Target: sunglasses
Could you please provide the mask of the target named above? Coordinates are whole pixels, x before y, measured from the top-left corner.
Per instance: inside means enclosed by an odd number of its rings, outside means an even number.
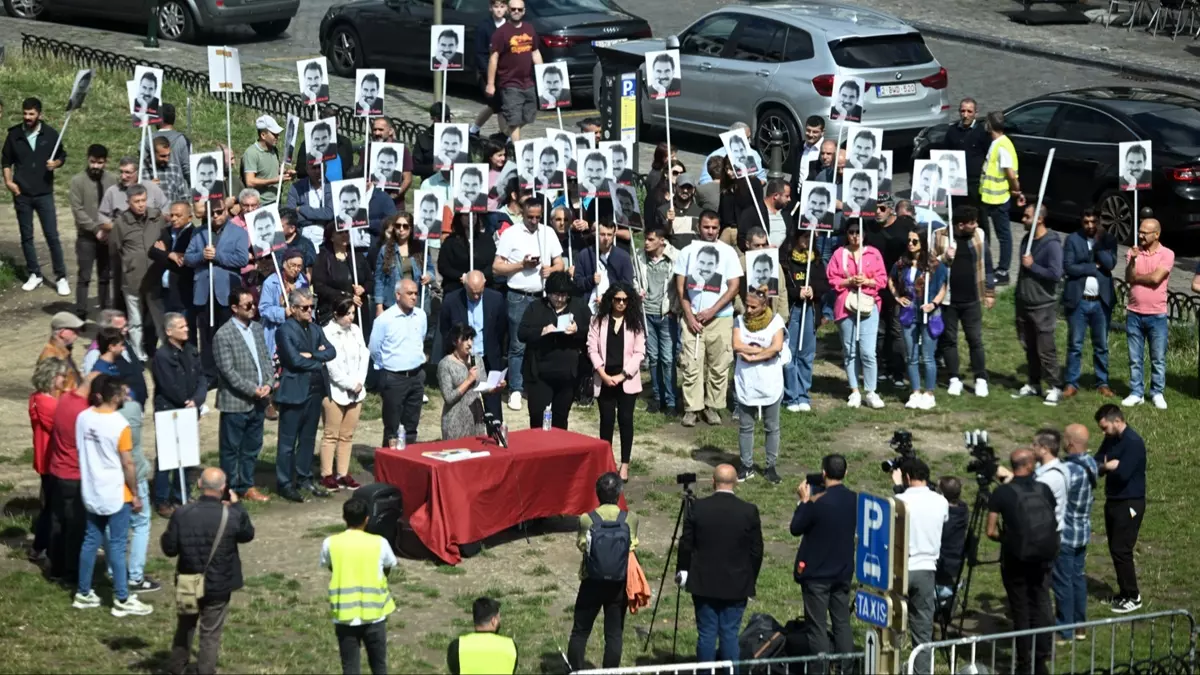
[[[683,171],[679,171],[673,170],[672,172],[671,170],[671,175],[676,176],[676,177],[682,175]]]
[[[912,245],[914,244],[918,244],[918,245],[922,242],[918,239],[908,239],[908,244]]]
[[[248,310],[255,308],[255,303],[251,301],[252,302],[242,303],[236,306],[239,308]]]
[[[397,222],[395,226],[399,229],[412,229],[412,223],[401,222]]]
[[[510,5],[509,12],[514,13],[521,13],[525,12],[525,8],[523,7],[511,7]]]
[[[613,298],[613,303],[620,303],[625,304],[628,300],[628,296],[617,296]]]
[[[307,304],[305,305],[295,305],[294,308],[300,311],[308,311],[312,309],[312,304]]]

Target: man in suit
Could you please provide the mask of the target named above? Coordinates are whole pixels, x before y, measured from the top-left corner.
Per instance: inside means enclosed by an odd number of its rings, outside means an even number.
[[[216,404],[220,411],[219,432],[219,454],[221,467],[229,478],[229,488],[245,500],[264,502],[270,499],[254,488],[254,471],[263,442],[263,428],[265,413],[275,378],[271,357],[267,349],[262,325],[253,320],[256,306],[253,294],[249,290],[235,288],[229,292],[227,301],[234,317],[216,332],[213,347],[219,380]]]
[[[383,99],[378,95],[382,87],[378,77],[373,73],[367,73],[361,81],[356,104],[356,114],[362,116],[373,116],[382,114],[383,106]]]
[[[877,151],[875,135],[870,131],[863,129],[857,133],[852,141],[848,161],[848,166],[855,169],[861,169],[878,170],[879,162],[876,157]]]
[[[792,572],[795,582],[801,585],[809,648],[811,653],[848,653],[854,650],[853,634],[850,622],[850,584],[854,571],[857,494],[843,485],[848,463],[842,455],[830,454],[822,459],[822,482],[818,487],[802,482],[796,490],[799,501],[791,520],[790,533],[801,538]],[[831,620],[834,645],[829,645],[826,616]],[[814,488],[821,489],[815,495]]]
[[[1090,327],[1093,350],[1093,363],[1098,392],[1103,396],[1110,397],[1115,395],[1108,383],[1108,332],[1114,301],[1112,272],[1116,262],[1117,244],[1114,236],[1098,226],[1098,213],[1089,207],[1082,212],[1080,228],[1066,238],[1063,248],[1064,283],[1062,301],[1068,324],[1068,350],[1064,377],[1065,383],[1064,398],[1073,397],[1078,391],[1084,335]]]
[[[169,312],[191,315],[193,291],[192,280],[193,274],[192,269],[184,264],[184,255],[196,230],[191,227],[192,205],[184,201],[177,201],[170,205],[165,215],[167,223],[159,232],[158,240],[148,252],[151,263],[148,277],[154,284],[148,289],[146,298],[150,315],[158,333],[159,342],[165,345],[167,341],[165,314]],[[190,343],[195,344],[195,331],[189,331]]]
[[[747,599],[754,596],[757,579],[763,558],[763,542],[758,507],[733,495],[738,473],[731,464],[721,464],[713,471],[713,495],[694,502],[686,515],[679,544],[676,582],[693,595],[698,636],[696,654],[697,661],[736,660],[739,654],[738,638]],[[849,529],[853,538],[853,523]]]
[[[211,208],[212,238],[216,240],[216,245],[211,245],[208,228],[197,228],[189,242],[184,258],[184,264],[194,270],[194,280],[192,301],[201,339],[202,358],[210,389],[218,385],[218,372],[210,345],[214,345],[215,333],[230,319],[232,308],[224,303],[231,297],[231,291],[241,286],[241,269],[249,263],[249,239],[247,231],[237,226],[227,227],[228,215],[223,202],[201,202],[196,213],[203,220],[204,208]],[[213,313],[210,321],[209,274],[213,277]]]
[[[325,80],[325,74],[319,61],[313,60],[306,64],[302,76],[302,94],[305,105],[313,105],[317,103],[329,101],[329,87]]]
[[[431,70],[463,70],[463,54],[456,31],[452,29],[446,29],[438,36],[433,57],[431,59]]]
[[[607,277],[608,285],[619,282],[632,285],[634,273],[630,254],[623,249],[615,246],[616,225],[610,221],[600,221],[598,233],[599,258],[603,273],[597,267],[597,253],[595,245],[580,250],[575,260],[574,282],[584,297],[588,297],[601,283],[602,275]]]
[[[553,109],[571,105],[571,93],[569,87],[564,87],[565,78],[562,71],[557,66],[548,66],[543,72],[541,91],[541,108],[546,109]]]
[[[829,120],[843,120],[849,122],[859,122],[862,117],[863,108],[860,103],[862,91],[858,83],[852,79],[843,82],[839,89],[836,101],[829,114]]]
[[[362,196],[358,188],[353,185],[349,185],[342,189],[338,197],[339,206],[337,219],[338,229],[345,230],[354,227],[361,227],[367,225],[367,217],[366,208],[360,208]]]
[[[675,61],[668,53],[661,53],[654,60],[651,67],[650,87],[651,98],[656,100],[680,95],[681,90],[680,78],[675,77]]]
[[[1145,170],[1148,159],[1145,148],[1139,145],[1134,145],[1128,150],[1125,157],[1125,164],[1121,174],[1121,190],[1133,190],[1141,188],[1148,188],[1151,184],[1150,172]]]
[[[503,295],[498,291],[486,288],[486,278],[482,272],[475,270],[467,274],[462,288],[447,294],[442,304],[439,316],[440,334],[447,335],[455,324],[467,325],[475,329],[477,337],[473,344],[474,355],[477,362],[482,364],[484,371],[502,370],[505,366],[508,349],[508,329],[507,306]],[[485,409],[498,420],[502,420],[502,394],[498,392],[482,395]]]
[[[483,189],[483,174],[477,169],[473,167],[463,171],[459,179],[458,191],[455,198],[456,212],[462,212],[468,209],[473,212],[480,213],[487,211],[487,193]]]
[[[285,499],[298,503],[306,501],[298,489],[305,489],[316,497],[329,497],[329,492],[313,480],[311,469],[322,403],[328,385],[325,378],[325,364],[335,358],[336,350],[313,319],[313,299],[310,289],[293,289],[289,294],[290,316],[279,329],[276,338],[276,348],[281,367],[280,385],[274,399],[279,412],[278,445],[276,464],[277,491]]]

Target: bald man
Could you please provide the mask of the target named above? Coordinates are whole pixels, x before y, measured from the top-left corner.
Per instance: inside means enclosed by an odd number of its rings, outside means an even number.
[[[1063,438],[1067,453],[1063,463],[1068,472],[1067,499],[1059,554],[1051,577],[1056,606],[1055,624],[1060,626],[1086,622],[1087,592],[1085,570],[1087,548],[1091,533],[1091,512],[1094,501],[1093,493],[1099,472],[1096,461],[1089,452],[1089,431],[1085,425],[1071,423],[1064,431]],[[1059,640],[1086,639],[1086,631],[1081,629],[1076,631],[1061,631]]]
[[[438,318],[440,335],[448,335],[455,324],[465,324],[475,329],[476,337],[473,343],[473,355],[481,370],[481,379],[488,371],[497,371],[506,369],[505,357],[508,351],[509,327],[506,302],[503,295],[495,290],[486,288],[486,278],[482,272],[475,269],[464,276],[464,286],[445,295]],[[484,408],[498,420],[503,420],[501,392],[482,395]]]
[[[1055,330],[1058,319],[1058,282],[1063,276],[1063,246],[1059,234],[1046,226],[1046,207],[1035,217],[1036,206],[1030,205],[1025,208],[1024,222],[1029,232],[1021,242],[1022,259],[1016,285],[1016,329],[1026,355],[1028,382],[1012,397],[1016,398],[1042,396],[1041,382],[1045,381],[1048,386],[1044,401],[1045,405],[1054,406],[1062,399],[1062,379],[1057,360],[1055,340]],[[1032,247],[1026,248],[1031,237]]]
[[[1161,224],[1154,217],[1141,221],[1138,230],[1138,244],[1127,251],[1125,279],[1129,286],[1126,320],[1126,328],[1130,365],[1130,394],[1121,403],[1126,408],[1144,403],[1145,382],[1144,373],[1144,349],[1148,342],[1151,362],[1149,398],[1157,409],[1164,410],[1168,407],[1164,395],[1166,371],[1167,329],[1167,299],[1169,279],[1175,260],[1175,253],[1161,244]]]
[[[685,520],[679,544],[676,582],[693,595],[698,636],[696,654],[699,661],[730,660],[738,659],[738,637],[747,599],[756,595],[756,583],[763,557],[763,544],[759,512],[756,506],[735,496],[734,489],[738,481],[736,468],[729,464],[721,464],[715,468],[712,479],[713,495],[695,501]]]
[[[1014,631],[1049,627],[1052,623],[1049,590],[1052,566],[1057,556],[1059,539],[1055,514],[1055,499],[1050,487],[1034,479],[1035,453],[1027,447],[1013,451],[1010,460],[1013,477],[1011,481],[996,488],[989,502],[986,531],[989,538],[1001,543],[1001,574],[1008,600]],[[1017,639],[1017,673],[1046,673],[1046,661],[1051,652],[1051,637],[1049,633],[1038,635],[1035,649],[1028,637]],[[1004,527],[999,527],[1002,518]]]

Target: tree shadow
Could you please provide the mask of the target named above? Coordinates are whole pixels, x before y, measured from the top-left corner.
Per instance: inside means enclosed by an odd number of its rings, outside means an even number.
[[[165,650],[159,650],[148,655],[144,658],[129,664],[133,670],[149,673],[160,673],[169,672],[170,652]],[[185,672],[195,672],[194,666]]]

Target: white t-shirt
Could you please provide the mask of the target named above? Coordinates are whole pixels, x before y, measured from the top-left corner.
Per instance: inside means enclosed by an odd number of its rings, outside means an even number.
[[[556,233],[545,225],[539,224],[536,233],[531,233],[526,226],[511,226],[501,235],[497,244],[497,256],[511,263],[521,263],[527,255],[541,256],[541,265],[550,265],[555,258],[561,258],[563,252]],[[544,289],[539,267],[524,268],[508,277],[508,285],[510,289],[528,293],[537,292]]]
[[[738,355],[735,360],[735,389],[738,403],[748,406],[767,406],[780,401],[784,391],[783,358],[782,353],[767,361],[747,362]],[[770,345],[775,335],[785,329],[784,322],[777,313],[763,330],[755,332],[748,331],[744,323],[744,317],[739,316],[735,319],[734,330],[740,332],[740,337],[743,343],[766,347]]]
[[[79,457],[81,480],[81,492],[87,512],[102,516],[111,515],[118,512],[126,502],[132,501],[132,493],[127,489],[120,453],[133,451],[132,434],[127,420],[118,412],[103,412],[92,407],[80,413],[76,423],[76,441]]]
[[[908,571],[936,571],[937,562],[940,555],[943,527],[948,518],[949,503],[943,496],[925,487],[910,487],[896,497],[905,503],[909,534],[908,555]]]
[[[721,241],[711,242],[696,240],[683,249],[675,260],[673,274],[685,276],[685,290],[687,291],[693,312],[698,312],[713,306],[728,289],[728,280],[740,278],[744,275],[736,250]],[[733,303],[729,302],[718,312],[717,317],[729,317],[733,315]]]
[[[1068,496],[1068,486],[1067,469],[1058,458],[1045,465],[1039,464],[1035,469],[1035,480],[1048,486],[1055,497],[1055,515],[1057,523],[1057,531],[1061,532],[1064,526],[1065,512]]]
[[[777,212],[773,214],[767,214],[768,220],[768,242],[773,247],[780,247],[786,238],[786,224],[782,212]]]
[[[1085,296],[1099,296],[1099,287],[1098,280],[1093,276],[1085,277],[1085,287],[1083,292]],[[1095,242],[1094,239],[1088,239],[1087,244],[1089,252],[1093,251]]]

